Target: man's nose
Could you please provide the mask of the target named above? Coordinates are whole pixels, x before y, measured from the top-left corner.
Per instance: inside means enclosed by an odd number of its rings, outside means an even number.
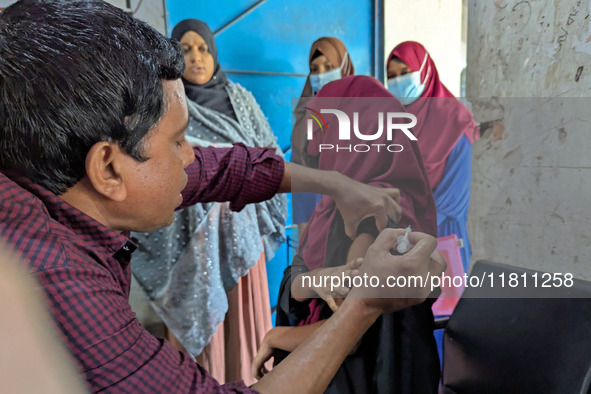
[[[191,145],[187,142],[185,142],[183,151],[182,152],[182,157],[184,168],[185,168],[195,161],[195,154]]]

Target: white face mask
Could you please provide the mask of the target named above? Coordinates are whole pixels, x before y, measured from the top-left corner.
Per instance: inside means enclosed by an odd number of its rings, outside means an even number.
[[[423,69],[427,62],[428,54],[426,54],[420,70],[396,77],[388,79],[388,89],[390,93],[399,99],[404,106],[408,105],[416,101],[423,93],[426,86],[426,83],[430,75],[431,69],[429,68],[428,72],[423,82],[421,83],[420,77],[422,73]]]
[[[342,78],[342,69],[346,64],[348,52],[345,52],[341,65],[338,67],[329,71],[319,74],[310,74],[309,79],[312,90],[313,95],[316,95],[324,86],[330,82],[335,81]]]

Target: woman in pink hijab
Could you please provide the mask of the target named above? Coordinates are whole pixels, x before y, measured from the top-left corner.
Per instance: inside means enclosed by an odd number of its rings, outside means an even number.
[[[265,371],[263,364],[271,357],[278,357],[278,351],[292,351],[331,314],[337,305],[331,297],[324,298],[328,301],[290,293],[292,288],[297,289],[303,274],[339,276],[339,270],[352,271],[357,268],[355,259],[364,255],[378,233],[375,221],[372,217],[362,223],[354,241],[346,236],[342,219],[333,199],[323,196],[312,214],[303,234],[297,254],[291,266],[286,269],[280,292],[277,314],[277,326],[266,335],[259,353],[254,359],[255,373],[260,377]],[[384,131],[371,142],[352,132],[348,140],[340,139],[340,123],[334,115],[324,114],[323,118],[327,124],[313,129],[313,137],[307,137],[304,151],[305,161],[312,167],[342,173],[360,182],[383,188],[398,188],[400,193],[401,215],[392,227],[412,226],[412,230],[432,234],[436,234],[436,213],[432,195],[417,144],[400,131],[394,132],[390,139]],[[431,307],[434,299],[429,299],[423,303],[385,316],[375,323],[359,344],[357,350],[346,359],[328,387],[325,393],[386,394],[436,393],[439,379],[439,362],[433,333],[434,323]],[[322,109],[333,108],[344,112],[352,119],[357,115],[359,129],[363,129],[366,135],[380,128],[379,113],[404,112],[402,105],[376,79],[366,76],[349,76],[329,83],[321,89],[306,107],[309,114],[321,114]],[[342,149],[325,149],[339,145]],[[349,144],[358,148],[346,149]],[[386,146],[397,146],[390,151]],[[371,152],[366,150],[372,144]]]
[[[407,111],[417,116],[418,124],[412,131],[418,139],[419,148],[430,186],[433,191],[437,210],[438,237],[455,234],[464,242],[461,251],[464,268],[467,272],[471,254],[466,225],[470,194],[472,147],[474,140],[478,138],[477,125],[470,112],[441,82],[435,63],[425,48],[417,42],[408,41],[397,45],[389,55],[387,64],[388,80],[388,90],[401,101]]]
[[[292,132],[291,140],[292,162],[303,165],[305,157],[303,150],[305,146],[305,136],[299,131],[303,130],[301,124],[306,118],[305,109],[306,103],[320,91],[325,84],[355,74],[355,69],[346,47],[342,41],[335,37],[321,37],[312,44],[309,54],[309,65],[310,73],[307,78],[298,103],[294,112],[296,122]],[[292,198],[292,220],[298,227],[299,239],[316,205],[320,201],[321,195],[310,193],[293,193]]]

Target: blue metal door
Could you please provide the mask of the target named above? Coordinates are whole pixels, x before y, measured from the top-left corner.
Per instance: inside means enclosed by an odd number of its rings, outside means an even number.
[[[287,153],[290,147],[291,119],[291,101],[293,97],[299,97],[309,71],[308,64],[309,49],[313,41],[322,36],[333,36],[341,39],[348,49],[357,74],[372,75],[383,81],[383,0],[302,0],[298,1],[278,0],[225,0],[219,1],[167,0],[169,33],[178,22],[187,18],[194,18],[206,21],[215,34],[219,61],[223,70],[232,81],[239,83],[252,92],[268,119],[282,149]],[[288,257],[294,253],[284,245],[267,265],[271,303],[275,307],[280,282],[284,268],[289,264]],[[291,238],[290,230],[286,235]]]

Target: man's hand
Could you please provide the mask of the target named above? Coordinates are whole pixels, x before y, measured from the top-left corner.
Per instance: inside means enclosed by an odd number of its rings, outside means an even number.
[[[393,188],[379,188],[367,185],[352,179],[336,171],[324,171],[305,167],[292,163],[286,162],[284,175],[281,183],[278,192],[307,192],[318,193],[330,196],[334,199],[344,221],[346,234],[351,240],[355,238],[358,225],[365,219],[369,217],[375,217],[378,230],[382,230],[387,227],[388,217],[397,222],[401,219],[400,190]]]
[[[401,199],[399,189],[393,188],[378,188],[358,182],[343,175],[339,182],[339,187],[333,194],[337,207],[343,218],[346,234],[349,238],[354,239],[357,233],[357,227],[363,220],[369,217],[375,217],[378,231],[385,229],[387,227],[389,218],[396,222],[400,220],[402,211],[399,204]]]
[[[363,264],[359,269],[359,276],[379,277],[379,284],[375,287],[369,286],[354,288],[348,297],[363,298],[368,308],[373,308],[380,313],[387,313],[423,302],[431,292],[429,277],[440,276],[446,267],[445,261],[436,250],[437,242],[435,238],[427,234],[416,232],[410,233],[409,239],[413,247],[404,255],[392,255],[390,250],[396,248],[397,237],[404,234],[404,229],[384,229],[368,250]],[[400,277],[400,281],[395,280]]]

